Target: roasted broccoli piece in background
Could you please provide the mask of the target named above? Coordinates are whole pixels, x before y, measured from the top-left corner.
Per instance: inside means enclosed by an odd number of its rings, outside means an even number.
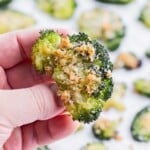
[[[136,92],[144,96],[149,97],[150,97],[150,80],[145,80],[147,79],[138,78],[140,79],[135,80],[134,84],[134,88]]]
[[[72,116],[73,120],[78,120],[82,122],[87,123],[97,119],[102,108],[105,102],[111,95],[113,87],[113,84],[111,76],[112,68],[112,64],[110,61],[109,56],[106,49],[98,42],[89,38],[86,34],[82,33],[71,35],[72,36],[66,35],[62,35],[52,30],[47,30],[42,32],[40,38],[36,42],[33,47],[32,56],[32,60],[35,67],[39,72],[49,74],[56,82],[59,88],[58,93],[66,108]]]
[[[134,53],[128,52],[124,52],[120,54],[119,54],[114,64],[114,68],[116,69],[120,68],[124,68],[130,70],[136,69],[137,68],[141,66],[142,62]]]
[[[145,54],[147,58],[150,58],[150,49],[148,49]]]
[[[106,3],[110,3],[121,4],[126,4],[132,2],[134,0],[96,0],[98,1]]]
[[[47,147],[49,146],[45,146],[37,148],[37,150],[51,150]]]
[[[148,0],[145,6],[141,12],[139,19],[140,21],[144,23],[144,25],[150,28],[150,0]]]
[[[111,52],[112,51],[116,50],[119,46],[125,34],[125,27],[120,17],[114,13],[100,8],[94,8],[96,9],[89,10],[82,13],[81,14],[78,21],[79,26],[79,30],[88,34],[91,38],[99,40],[105,44],[108,48]]]
[[[97,138],[101,140],[109,140],[113,138],[117,139],[119,136],[117,132],[117,128],[120,121],[121,120],[110,120],[105,118],[101,118],[97,120],[96,120],[94,124],[93,123],[93,127],[92,129],[93,133],[95,136]]]
[[[114,87],[113,92],[111,97],[105,104],[103,110],[107,111],[108,110],[112,108],[113,108],[119,111],[124,111],[125,109],[125,107],[122,101],[122,97],[125,95],[127,87],[125,83],[117,82],[115,84],[114,82]]]
[[[150,106],[147,106],[137,113],[132,123],[131,128],[131,132],[132,136],[136,141],[145,142],[150,142]]]
[[[66,19],[70,18],[73,14],[75,10],[76,6],[76,1],[74,0],[36,0],[36,2],[39,8],[45,12],[46,12],[50,14],[54,17],[60,19]]]
[[[24,13],[14,10],[11,10],[7,9],[5,10],[1,10],[0,13],[0,34],[3,33],[11,31],[18,29],[26,28],[27,27],[31,26],[35,24],[35,20],[31,17],[24,14]]]
[[[0,0],[0,7],[6,6],[8,4],[13,0]]]
[[[82,148],[80,149],[83,150],[106,150],[106,146],[102,143],[98,142],[91,142],[93,143],[89,143]]]

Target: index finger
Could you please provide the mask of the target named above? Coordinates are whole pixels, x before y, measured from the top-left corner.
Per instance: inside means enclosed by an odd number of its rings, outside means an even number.
[[[30,58],[31,54],[32,46],[37,38],[38,38],[40,34],[39,33],[40,30],[38,29],[29,29],[25,30],[22,30],[14,32],[4,34],[0,36],[0,66],[1,66],[6,69],[10,68],[23,61],[28,58]]]

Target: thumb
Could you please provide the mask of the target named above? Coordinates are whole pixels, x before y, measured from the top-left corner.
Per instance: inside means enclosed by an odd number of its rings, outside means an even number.
[[[59,104],[59,100],[55,93],[53,92],[52,87],[50,88],[44,85],[37,85],[30,88],[13,90],[0,90],[0,146],[4,138],[5,141],[6,139],[6,134],[9,135],[13,128],[36,121],[37,120],[45,120],[53,117],[57,115],[63,111],[64,110],[63,106]]]

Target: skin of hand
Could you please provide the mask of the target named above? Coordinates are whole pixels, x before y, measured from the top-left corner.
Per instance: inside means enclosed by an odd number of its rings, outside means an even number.
[[[53,81],[49,79],[45,76],[39,74],[33,69],[33,65],[31,63],[31,52],[32,46],[37,38],[39,37],[39,30],[22,30],[18,31],[0,35],[0,39],[0,149],[9,150],[32,150],[38,146],[46,144],[51,143],[66,136],[70,134],[77,128],[79,122],[74,122],[69,115],[63,113],[64,108],[56,94],[55,86]],[[65,33],[60,31],[58,32]]]

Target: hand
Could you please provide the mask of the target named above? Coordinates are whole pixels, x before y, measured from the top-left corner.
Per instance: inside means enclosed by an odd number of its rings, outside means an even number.
[[[54,91],[54,87],[46,77],[38,74],[33,68],[30,61],[31,53],[31,49],[33,44],[39,35],[39,30],[24,30],[21,31],[4,34],[0,36],[0,149],[3,147],[4,150],[31,150],[37,146],[53,142],[57,140],[66,136],[74,131],[78,124],[77,122],[73,122],[71,118],[67,115],[63,114],[64,108],[60,102]],[[49,83],[49,87],[41,83]]]

